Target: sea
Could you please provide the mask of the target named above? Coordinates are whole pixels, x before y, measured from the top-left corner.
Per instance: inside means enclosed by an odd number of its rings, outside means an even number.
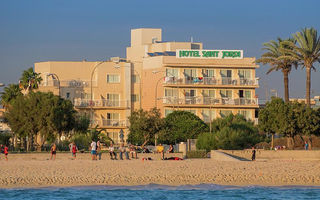
[[[49,200],[63,199],[78,200],[95,200],[108,199],[113,200],[117,199],[134,200],[167,200],[165,199],[172,200],[181,199],[185,200],[190,199],[194,200],[209,199],[276,199],[304,199],[302,200],[310,199],[315,200],[320,198],[320,187],[298,186],[265,187],[259,186],[226,186],[210,184],[176,186],[170,186],[151,184],[150,185],[136,186],[95,186],[65,187],[27,188],[4,189],[0,189],[0,199],[13,200],[21,199],[26,200],[35,199],[40,200],[44,199]]]

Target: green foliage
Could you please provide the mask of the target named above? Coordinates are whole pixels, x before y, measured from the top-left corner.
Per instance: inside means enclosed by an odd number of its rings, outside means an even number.
[[[196,143],[197,149],[207,150],[205,151],[208,152],[213,149],[214,149],[215,143],[215,138],[214,134],[206,132],[207,133],[202,133],[198,136],[197,145]]]
[[[141,145],[143,146],[147,144],[152,144],[154,140],[156,134],[159,134],[163,129],[165,124],[163,118],[162,120],[161,115],[159,110],[155,108],[154,108],[149,111],[145,111],[141,109],[137,111],[132,112],[130,118],[129,116],[130,125],[129,129],[130,133],[128,135],[128,142],[135,144]]]
[[[7,145],[11,144],[10,143],[11,134],[9,133],[0,133],[0,144]]]
[[[84,114],[76,114],[75,117],[74,131],[78,133],[86,133],[88,131],[90,124],[90,119],[88,115]]]
[[[207,151],[205,150],[198,150],[194,151],[188,151],[186,156],[188,157],[186,158],[207,158]]]
[[[46,140],[51,141],[60,136],[62,132],[68,133],[73,127],[75,123],[74,117],[76,112],[73,107],[71,101],[62,99],[61,98],[50,93],[37,92],[35,93],[32,92],[25,96],[18,96],[12,105],[10,106],[5,114],[5,116],[12,131],[18,136],[24,138],[28,135],[29,139],[36,138],[36,136],[40,136],[40,140],[37,140],[39,146],[42,146]]]
[[[1,103],[4,107],[8,107],[9,105],[13,103],[18,96],[22,96],[21,89],[20,89],[18,84],[9,84],[8,86],[4,88],[4,91],[2,95],[1,96]]]
[[[33,68],[29,68],[29,69],[23,71],[22,75],[20,79],[20,83],[21,87],[25,90],[25,94],[26,94],[34,89],[36,89],[38,88],[40,83],[41,83],[42,79],[39,73],[34,72]]]
[[[204,133],[198,136],[197,147],[199,149],[204,149],[207,151],[214,149],[242,149],[247,148],[256,144],[262,141],[263,139],[258,133],[258,129],[254,126],[252,122],[248,122],[243,116],[239,115],[235,115],[231,114],[225,118],[220,118],[213,120],[212,124],[213,130],[213,134],[209,133]]]
[[[276,133],[281,134],[289,138],[292,138],[292,143],[294,137],[299,134],[309,136],[319,134],[320,128],[320,115],[319,110],[315,110],[308,107],[303,103],[293,102],[289,102],[285,103],[282,99],[278,98],[273,98],[271,102],[268,102],[264,108],[260,110],[259,115],[259,126],[260,130],[269,133]],[[288,143],[288,147],[291,148],[289,145],[293,145]]]
[[[88,150],[90,145],[92,141],[92,139],[90,135],[88,134],[76,134],[72,136],[71,141],[75,142],[75,143],[77,146],[79,150],[86,150],[86,151]]]
[[[199,117],[190,112],[182,111],[175,111],[171,113],[165,118],[165,129],[159,136],[159,141],[163,143],[172,144],[183,142],[187,141],[187,139],[196,139],[198,136],[200,134],[208,131],[208,125],[202,121]]]

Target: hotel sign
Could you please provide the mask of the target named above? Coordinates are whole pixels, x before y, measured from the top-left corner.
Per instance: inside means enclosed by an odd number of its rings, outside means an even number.
[[[177,49],[176,52],[176,57],[179,58],[197,58],[216,59],[242,59],[243,57],[243,50],[203,50],[185,49]]]

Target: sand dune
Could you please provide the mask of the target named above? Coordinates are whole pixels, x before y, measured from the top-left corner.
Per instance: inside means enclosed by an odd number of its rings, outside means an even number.
[[[65,186],[88,185],[140,185],[153,183],[158,184],[173,185],[196,184],[206,183],[232,185],[320,185],[320,165],[319,161],[290,161],[242,162],[230,162],[216,161],[209,159],[192,159],[180,161],[162,161],[158,159],[150,161],[134,160],[113,161],[104,159],[99,161],[90,161],[90,154],[82,154],[78,160],[70,160],[70,154],[58,154],[57,160],[53,161],[47,160],[49,155],[43,154],[11,155],[11,160],[9,155],[9,161],[5,161],[1,156],[0,165],[0,187],[4,188],[9,187],[26,187]]]

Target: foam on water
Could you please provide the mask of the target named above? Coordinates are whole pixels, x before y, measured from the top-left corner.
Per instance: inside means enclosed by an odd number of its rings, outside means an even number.
[[[255,186],[246,186],[242,187],[238,186],[228,186],[209,184],[174,186],[159,185],[155,184],[149,184],[151,185],[129,186],[91,186],[69,187],[64,188],[60,187],[32,188],[0,189],[0,199],[22,199],[26,200],[33,199],[93,199],[130,199],[134,200],[139,199],[171,199],[235,199],[320,199],[320,187],[298,186],[267,187]]]

